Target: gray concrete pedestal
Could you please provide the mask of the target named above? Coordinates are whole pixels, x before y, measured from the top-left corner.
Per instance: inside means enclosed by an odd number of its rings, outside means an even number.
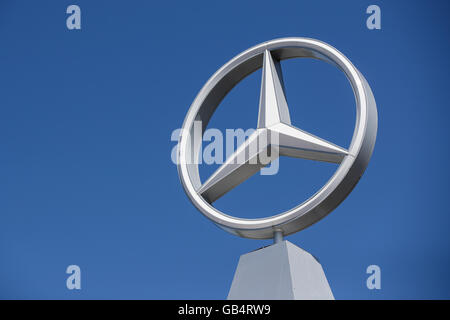
[[[269,299],[276,300],[330,300],[335,299],[333,295],[323,270],[320,264],[312,255],[288,241],[282,241],[273,245],[245,254],[240,257],[238,265],[227,299],[232,300],[265,300]]]

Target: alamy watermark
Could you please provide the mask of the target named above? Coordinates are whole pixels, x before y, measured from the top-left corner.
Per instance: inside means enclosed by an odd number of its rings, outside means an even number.
[[[69,5],[66,10],[66,13],[71,15],[67,17],[66,21],[66,25],[69,30],[77,30],[81,29],[81,10],[79,6],[77,5]]]
[[[381,268],[377,265],[371,265],[367,267],[366,272],[366,273],[371,275],[366,279],[366,285],[369,290],[371,290],[375,289],[380,290],[381,288]]]
[[[246,130],[240,128],[234,129],[225,129],[225,136],[221,130],[214,128],[210,128],[202,132],[202,121],[195,121],[192,130],[175,129],[171,135],[171,141],[178,142],[183,134],[190,140],[192,147],[187,157],[180,159],[179,152],[178,143],[172,148],[171,159],[175,165],[182,161],[187,164],[223,164],[226,162],[230,164],[257,164],[261,166],[260,175],[273,175],[279,172],[279,152],[277,147],[279,144],[279,137],[277,133],[271,132],[264,130],[251,128]]]
[[[381,28],[381,10],[379,6],[377,5],[371,5],[367,7],[366,12],[366,13],[371,15],[366,19],[366,25],[369,30],[373,30],[375,29],[380,30]]]
[[[81,290],[81,270],[79,266],[77,265],[69,265],[66,270],[66,273],[71,275],[66,279],[66,285],[67,289],[72,290],[76,289],[77,290]]]

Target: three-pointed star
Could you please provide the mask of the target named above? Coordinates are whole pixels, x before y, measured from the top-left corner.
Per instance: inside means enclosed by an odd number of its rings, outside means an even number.
[[[304,131],[291,125],[289,111],[286,99],[279,61],[274,61],[270,52],[266,50],[264,54],[258,121],[258,127],[210,177],[199,189],[198,193],[210,204],[257,172],[272,161],[277,159],[278,155],[336,163],[340,163],[348,153],[347,150]],[[262,161],[263,155],[266,160]],[[273,139],[276,135],[277,139]]]

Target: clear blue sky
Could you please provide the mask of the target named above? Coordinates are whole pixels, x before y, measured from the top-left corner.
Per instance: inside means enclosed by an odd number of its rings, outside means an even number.
[[[379,125],[375,151],[367,171],[353,192],[335,211],[314,226],[287,238],[320,259],[336,299],[450,298],[450,256],[448,195],[449,167],[449,58],[449,1],[169,1],[54,1],[0,1],[0,298],[73,299],[111,298],[160,299],[223,299],[227,295],[239,256],[271,242],[237,238],[220,230],[195,210],[182,190],[175,165],[170,162],[171,132],[180,126],[193,99],[210,76],[236,54],[263,41],[285,36],[302,36],[320,39],[338,48],[357,66],[371,85],[378,105]],[[283,62],[287,95],[294,125],[344,146],[350,141],[354,118],[354,101],[346,78],[336,69],[319,61],[299,60]],[[335,167],[301,160],[282,159],[278,176],[255,176],[218,201],[217,207],[243,217],[264,216],[296,205],[328,179]],[[210,125],[219,128],[247,128],[256,126],[260,77],[259,71],[243,81],[226,97]],[[82,30],[70,32],[66,27],[66,7],[72,3],[82,7]],[[382,267],[382,290],[372,292],[366,288],[366,268],[373,263]],[[65,286],[67,265],[78,264],[82,271],[82,290],[68,291]],[[382,13],[382,30],[369,31],[366,27],[366,7],[378,3]],[[215,168],[200,168],[204,177]]]

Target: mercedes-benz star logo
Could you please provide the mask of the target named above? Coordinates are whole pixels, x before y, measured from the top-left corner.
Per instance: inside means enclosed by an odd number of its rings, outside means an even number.
[[[225,230],[243,237],[261,239],[273,238],[276,232],[287,235],[305,228],[324,217],[340,204],[351,191],[363,173],[370,159],[374,147],[377,129],[377,113],[375,101],[369,85],[361,74],[344,55],[329,45],[317,40],[304,38],[286,38],[269,41],[256,46],[235,57],[215,73],[204,86],[192,104],[185,119],[179,145],[178,171],[184,188],[191,201],[204,215]],[[348,149],[336,145],[302,130],[292,125],[282,79],[280,61],[298,57],[307,57],[320,59],[334,64],[346,74],[355,94],[357,111],[356,124],[352,140]],[[210,204],[257,172],[271,161],[275,160],[278,156],[285,156],[329,162],[340,164],[336,172],[320,190],[309,199],[292,209],[267,218],[253,219],[236,218],[221,212]],[[205,182],[201,183],[197,164],[190,162],[192,158],[197,159],[200,147],[199,138],[194,135],[194,121],[201,120],[204,129],[218,105],[227,93],[241,80],[262,66],[263,70],[257,130],[252,133],[237,149]],[[269,155],[268,161],[260,161],[263,153]]]

